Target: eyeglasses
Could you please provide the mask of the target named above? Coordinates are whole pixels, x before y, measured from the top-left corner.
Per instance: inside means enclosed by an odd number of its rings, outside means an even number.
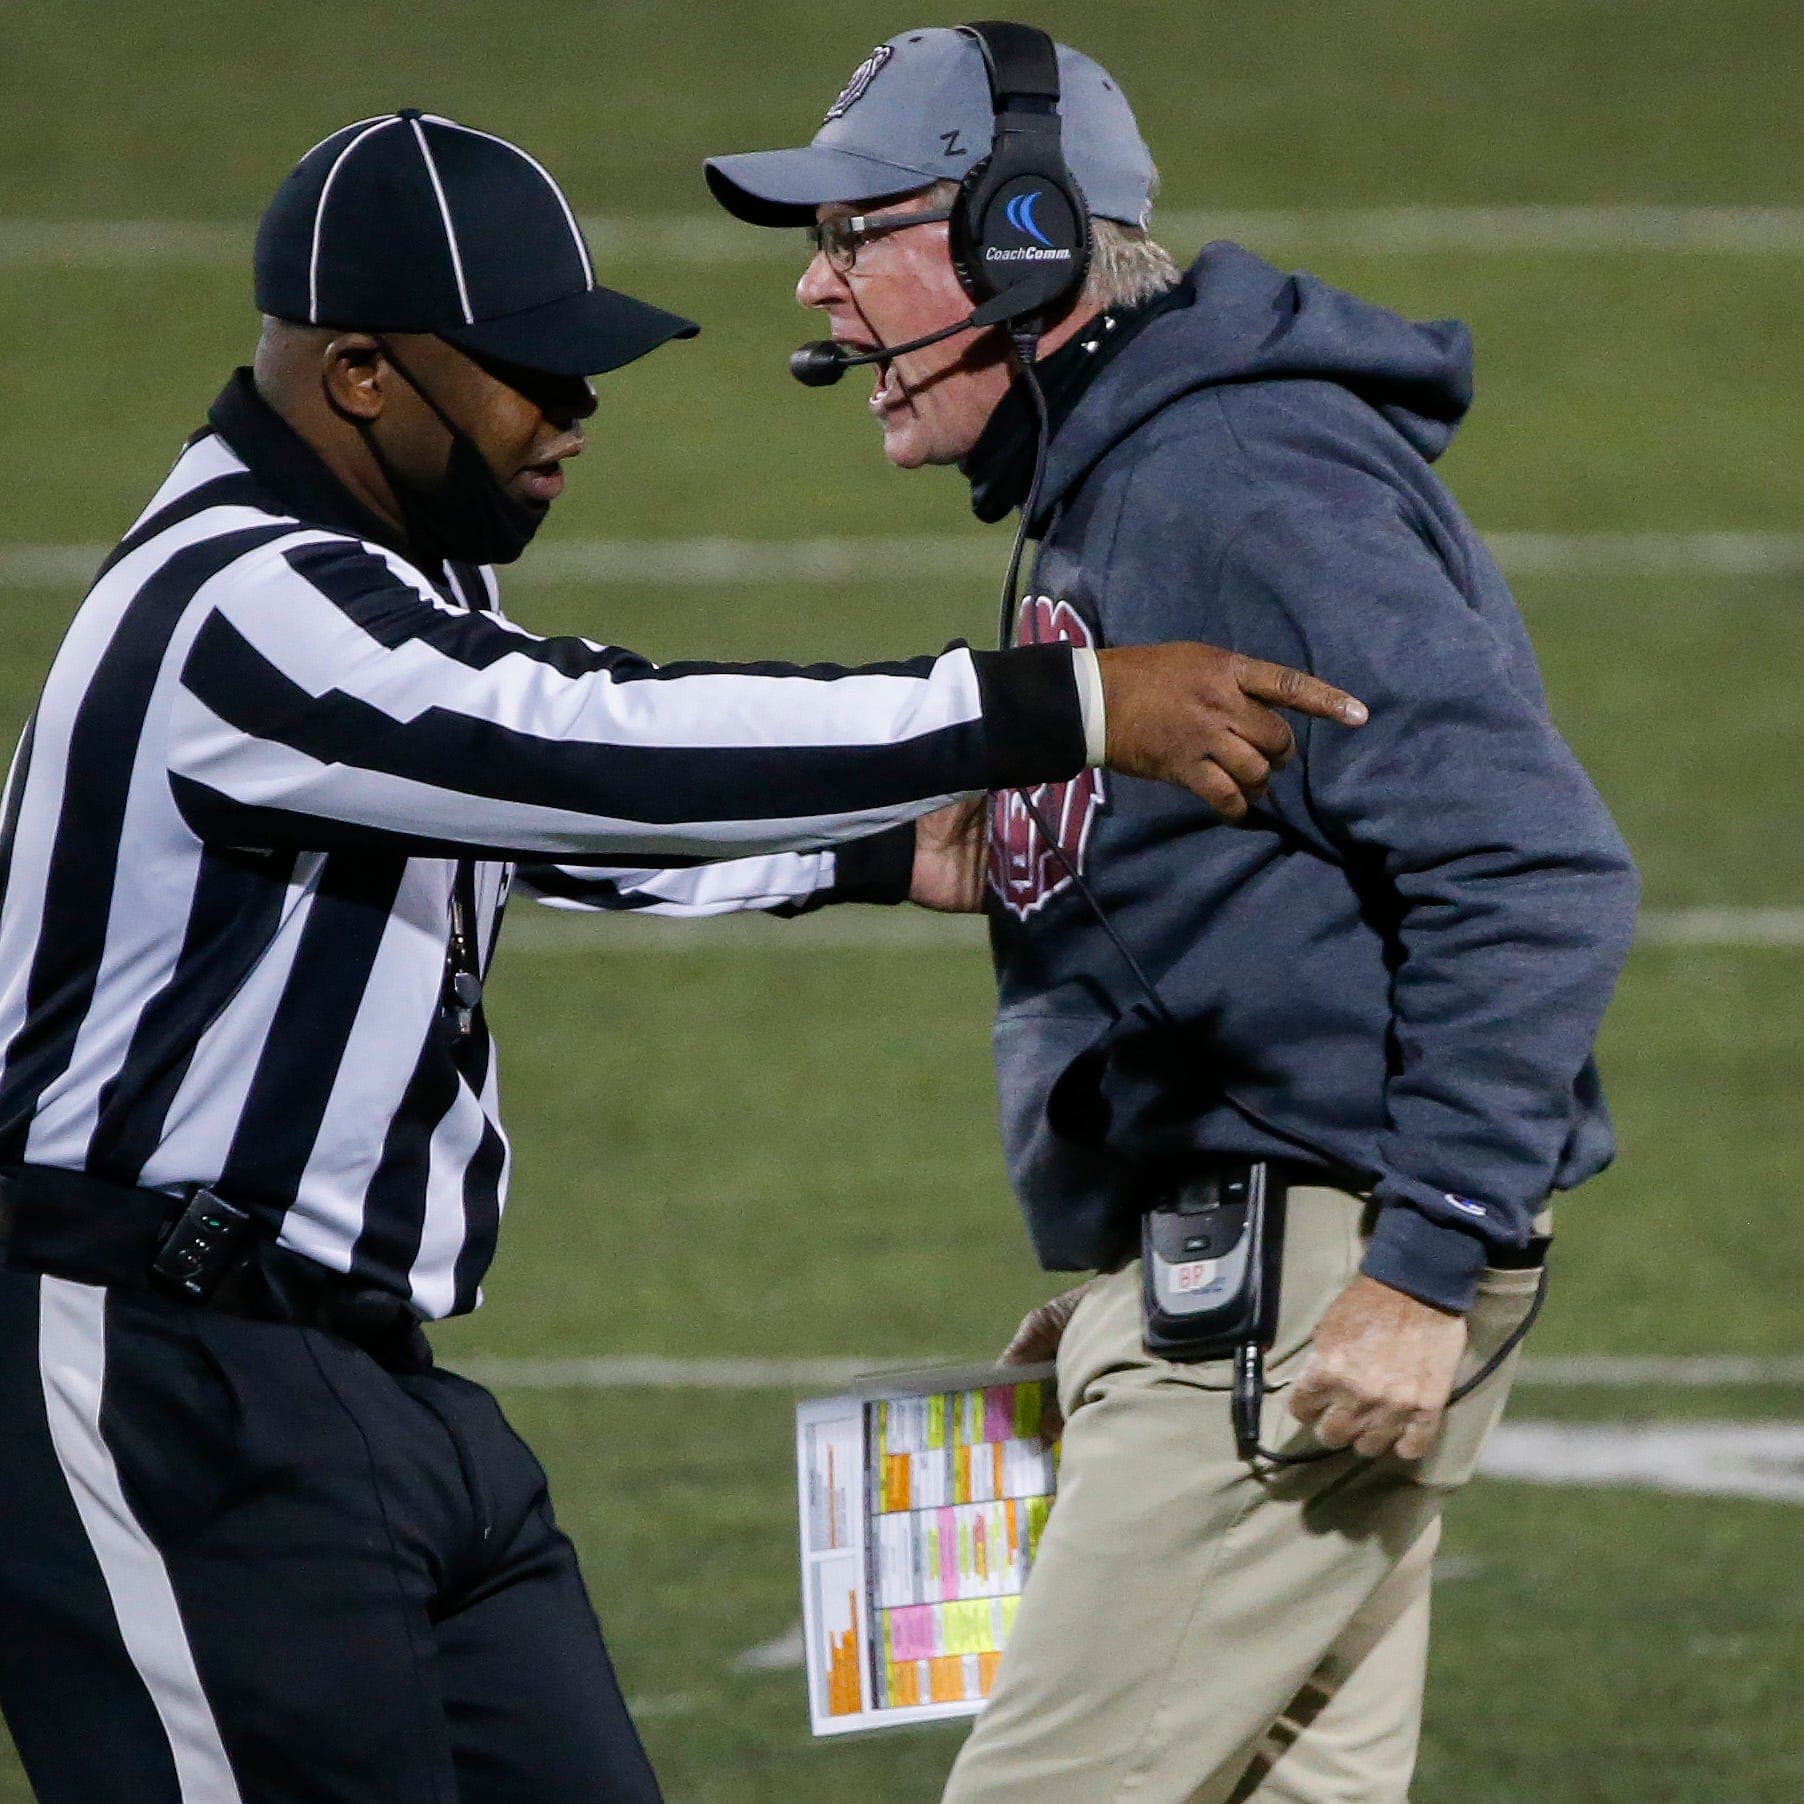
[[[859,247],[869,239],[921,225],[944,222],[951,218],[950,208],[919,212],[853,216],[810,224],[805,230],[811,253],[825,256],[833,269],[842,274],[849,273],[855,266]]]

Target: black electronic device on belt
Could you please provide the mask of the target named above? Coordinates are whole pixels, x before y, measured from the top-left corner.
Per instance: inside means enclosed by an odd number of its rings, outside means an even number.
[[[255,1231],[254,1217],[203,1187],[195,1190],[181,1216],[159,1242],[151,1267],[152,1277],[163,1287],[198,1301],[205,1301],[238,1264]]]
[[[1225,1160],[1179,1186],[1141,1217],[1144,1341],[1149,1350],[1180,1362],[1228,1358],[1249,1342],[1269,1349],[1276,1333],[1283,1237],[1282,1188],[1269,1185],[1266,1162]]]

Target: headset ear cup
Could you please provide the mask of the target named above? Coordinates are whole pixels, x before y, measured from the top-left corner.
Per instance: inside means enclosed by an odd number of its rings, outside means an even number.
[[[990,23],[961,27],[983,50],[995,114],[990,153],[966,172],[950,214],[948,238],[953,264],[966,295],[980,307],[996,301],[1009,308],[1006,318],[1043,320],[1081,290],[1093,253],[1093,230],[1087,203],[1065,160],[1058,108],[1060,89],[1057,48],[1050,36],[1036,27]]]
[[[1055,305],[1080,292],[1087,276],[1094,252],[1094,235],[1092,218],[1085,197],[1074,179],[1062,167],[1056,172],[1043,172],[1048,188],[1055,193],[1069,210],[1074,229],[1072,236],[1073,257],[1065,272],[1065,282],[1055,297]]]
[[[1081,239],[1071,280],[1070,292],[1074,295],[1080,292],[1086,280],[1093,260],[1095,247],[1094,222],[1086,198],[1073,177],[1068,184],[1074,215],[1081,226]]]
[[[987,301],[995,291],[988,281],[978,235],[982,214],[980,200],[991,160],[987,157],[974,164],[965,175],[953,204],[948,225],[949,249],[955,272],[967,296],[977,305]]]
[[[1022,314],[1049,314],[1081,289],[1092,256],[1093,234],[1087,203],[1053,145],[1004,139],[996,153],[969,173],[952,210],[947,241],[965,293],[979,306],[1011,294],[1020,297]]]

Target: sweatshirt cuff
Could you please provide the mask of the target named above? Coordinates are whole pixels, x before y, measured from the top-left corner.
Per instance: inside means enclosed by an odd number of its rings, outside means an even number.
[[[1086,768],[1087,752],[1085,721],[1071,647],[1064,645],[1019,646],[1002,652],[972,652],[984,711],[987,757],[983,787],[995,789],[1021,788],[1070,779]]]
[[[1405,1202],[1389,1201],[1381,1209],[1361,1270],[1364,1274],[1432,1306],[1462,1315],[1472,1307],[1487,1260],[1485,1242],[1459,1228],[1432,1221]]]
[[[894,905],[907,900],[912,883],[916,835],[913,821],[835,847],[835,878],[824,900],[839,903]]]

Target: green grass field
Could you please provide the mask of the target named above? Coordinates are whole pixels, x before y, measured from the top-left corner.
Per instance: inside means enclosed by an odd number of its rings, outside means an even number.
[[[548,539],[949,535],[974,545],[970,579],[929,581],[877,564],[846,585],[521,585],[511,605],[523,622],[676,654],[887,656],[990,630],[988,550],[950,473],[904,479],[882,463],[859,394],[807,395],[781,369],[804,326],[781,250],[729,263],[669,254],[673,221],[704,214],[703,155],[802,138],[868,46],[913,19],[869,6],[622,4],[355,6],[58,0],[0,18],[0,730],[10,742],[79,593],[6,580],[8,548],[106,543],[126,527],[254,332],[247,272],[226,262],[48,257],[11,228],[31,221],[167,219],[246,226],[298,152],[342,122],[398,103],[428,105],[523,139],[565,178],[581,211],[624,221],[603,277],[700,317],[705,334],[613,379]],[[445,1359],[625,1353],[911,1358],[987,1354],[1052,1282],[1032,1268],[993,1144],[986,961],[967,938],[906,947],[835,945],[829,924],[684,947],[544,920],[518,922],[491,989],[518,1157],[512,1213],[482,1313],[437,1335]],[[1174,210],[1305,210],[1423,205],[1784,205],[1799,195],[1795,68],[1804,33],[1786,0],[1311,1],[1283,8],[1045,0],[1034,15],[1102,58],[1134,97]],[[1777,1804],[1804,1796],[1804,1621],[1798,1505],[1479,1481],[1451,1512],[1418,1804]],[[1796,532],[1804,527],[1804,425],[1789,376],[1804,349],[1804,255],[1485,247],[1391,257],[1347,246],[1286,258],[1413,313],[1468,318],[1480,344],[1479,405],[1445,469],[1481,526],[1509,532]],[[735,1668],[797,1619],[788,1394],[564,1390],[505,1399],[545,1459],[673,1804],[932,1804],[958,1741],[948,1730],[812,1745],[799,1673]],[[1634,955],[1602,1048],[1624,1149],[1618,1165],[1564,1209],[1558,1281],[1535,1352],[1796,1354],[1804,1253],[1798,1096],[1804,1085],[1803,948],[1647,946]],[[1804,678],[1804,578],[1688,573],[1664,576],[1541,574],[1518,582],[1559,717],[1635,844],[1651,910],[1804,906],[1797,687]],[[1522,1390],[1513,1415],[1578,1419],[1804,1418],[1804,1390]],[[722,1280],[694,1320],[697,1249]],[[0,1750],[0,1804],[30,1795]],[[633,250],[633,220],[656,225],[664,253]]]

